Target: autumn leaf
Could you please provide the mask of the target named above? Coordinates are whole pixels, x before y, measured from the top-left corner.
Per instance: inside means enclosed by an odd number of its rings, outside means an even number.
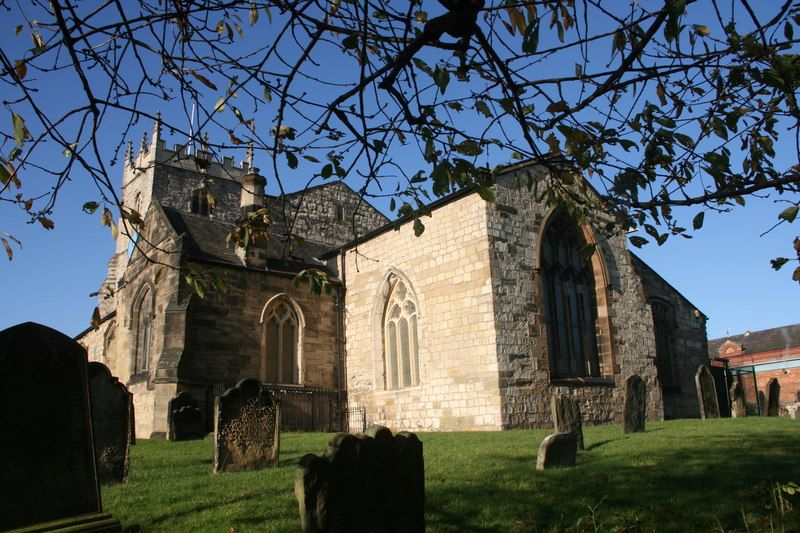
[[[52,230],[54,227],[54,223],[48,218],[42,215],[37,218],[37,219],[40,223],[45,229]]]
[[[217,86],[209,80],[204,76],[194,71],[190,71],[190,72],[195,78],[208,87],[213,90],[218,90]]]
[[[15,60],[15,72],[17,76],[20,80],[24,79],[27,73],[27,67],[26,63],[20,60]]]

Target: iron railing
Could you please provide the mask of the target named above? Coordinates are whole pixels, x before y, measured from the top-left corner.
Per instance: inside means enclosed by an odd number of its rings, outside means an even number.
[[[328,389],[310,387],[264,384],[264,388],[270,390],[281,403],[281,431],[362,432],[366,429],[366,409],[362,407],[347,408],[346,393]],[[213,427],[213,408],[216,397],[224,393],[233,384],[215,383],[207,387],[207,418]]]

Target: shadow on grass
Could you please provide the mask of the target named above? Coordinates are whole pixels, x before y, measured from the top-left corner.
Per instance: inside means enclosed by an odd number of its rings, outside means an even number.
[[[620,440],[621,439],[606,439],[608,440],[604,440],[594,443],[589,446],[585,447],[586,448],[582,451],[590,451],[598,448],[606,444]]]
[[[698,457],[697,448],[685,448],[685,437],[659,436],[657,441],[649,440],[641,450],[635,449],[638,435],[630,435],[625,438],[603,440],[595,443],[579,454],[576,468],[535,472],[535,453],[493,456],[494,471],[480,479],[466,478],[435,484],[427,492],[427,524],[432,530],[463,531],[496,531],[511,519],[515,529],[528,531],[578,529],[578,520],[592,520],[591,508],[597,507],[593,517],[601,530],[617,527],[626,530],[650,530],[663,531],[712,530],[719,521],[727,527],[743,527],[741,510],[765,513],[764,502],[774,482],[800,481],[797,458],[800,451],[800,438],[789,444],[785,435],[773,436],[759,435],[756,449],[742,446],[742,438],[736,435],[716,435],[703,441],[707,452]],[[521,476],[522,465],[528,465],[529,475]]]

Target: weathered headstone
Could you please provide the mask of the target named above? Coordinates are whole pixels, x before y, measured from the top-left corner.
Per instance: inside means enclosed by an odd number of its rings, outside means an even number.
[[[240,381],[233,387],[217,398],[215,408],[215,419],[213,472],[231,472],[260,469],[275,466],[278,461],[280,438],[280,403],[269,390],[265,389],[258,380],[249,378]]]
[[[706,365],[700,365],[696,373],[695,378],[696,386],[701,418],[705,419],[720,418],[720,413],[714,380],[709,369]]]
[[[581,414],[579,406],[576,400],[568,396],[554,394],[551,398],[551,410],[556,433],[573,433],[576,435],[577,449],[583,450],[584,446],[582,428]]]
[[[99,483],[121,483],[126,481],[129,466],[130,450],[130,419],[132,396],[128,389],[114,377],[106,366],[98,362],[89,362],[87,369],[91,407],[93,439],[97,463]]]
[[[536,467],[537,470],[543,470],[554,467],[567,467],[574,466],[577,452],[577,438],[574,432],[568,433],[557,433],[550,435],[543,440],[539,447],[538,451]]]
[[[789,418],[795,420],[800,420],[800,402],[795,402],[795,403],[787,405],[787,410],[789,414]]]
[[[303,457],[295,474],[295,495],[299,504],[302,532],[344,532],[348,531],[421,532],[425,531],[424,512],[425,507],[423,446],[415,434],[403,432],[393,436],[390,430],[381,426],[373,426],[363,434],[338,433],[331,440],[322,457],[312,454]]]
[[[203,416],[203,411],[198,407],[198,403],[194,397],[187,391],[182,391],[175,396],[169,401],[168,408],[168,431],[167,436],[168,440],[174,441],[195,440],[204,438],[206,434]]]
[[[766,411],[766,416],[775,417],[779,416],[780,402],[780,385],[777,378],[771,378],[767,384],[766,402],[767,406]]]
[[[628,433],[645,432],[646,408],[646,384],[640,376],[634,374],[625,379],[623,410],[623,433]]]
[[[738,381],[734,381],[730,388],[731,410],[731,414],[733,418],[739,418],[746,417],[746,409],[743,391],[741,385]]]
[[[0,331],[0,440],[0,531],[36,524],[40,529],[52,528],[51,522],[58,521],[63,529],[80,523],[85,529],[106,527],[108,531],[120,531],[119,523],[102,510],[95,466],[87,375],[87,354],[80,345],[65,335],[48,327],[28,322]]]

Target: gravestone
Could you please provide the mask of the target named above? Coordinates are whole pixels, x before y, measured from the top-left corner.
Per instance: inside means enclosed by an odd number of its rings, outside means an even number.
[[[198,403],[194,397],[187,391],[182,391],[172,398],[168,404],[168,428],[167,439],[173,441],[196,440],[204,438],[206,434],[203,416],[203,411],[198,407]]]
[[[714,379],[710,371],[706,365],[700,365],[696,373],[695,378],[696,386],[701,418],[706,419],[720,418],[720,414]]]
[[[85,529],[105,527],[107,531],[120,531],[119,523],[102,510],[95,466],[87,375],[87,354],[79,344],[61,333],[45,326],[28,322],[0,332],[0,445],[0,531],[37,524],[37,529],[53,529],[56,521],[64,529],[81,524]]]
[[[584,450],[581,415],[579,406],[576,400],[568,396],[554,394],[551,398],[551,410],[556,433],[574,433],[576,437],[577,449]]]
[[[780,402],[780,385],[777,378],[772,378],[767,382],[766,403],[767,404],[766,411],[766,416],[775,417],[779,416]]]
[[[738,381],[734,381],[730,388],[731,410],[731,414],[733,418],[739,418],[746,417],[746,409],[743,391],[741,385]]]
[[[136,442],[136,435],[135,412],[135,405],[132,399],[129,406],[130,408],[129,422],[130,426],[130,444],[135,446]]]
[[[623,433],[628,433],[645,432],[646,408],[646,385],[644,381],[640,376],[634,374],[625,379],[623,410]]]
[[[421,533],[425,531],[425,506],[423,445],[414,433],[402,432],[393,436],[390,430],[381,426],[372,426],[363,434],[338,433],[331,440],[323,455],[308,454],[301,459],[299,468],[295,471],[295,495],[298,500],[302,532],[343,532],[356,531]]]
[[[800,402],[795,402],[795,403],[787,405],[787,410],[789,414],[789,418],[795,420],[800,420]]]
[[[213,472],[231,472],[261,469],[276,466],[278,461],[280,438],[280,403],[269,390],[263,388],[257,379],[248,378],[240,381],[232,388],[216,399],[215,418]]]
[[[567,433],[558,433],[550,435],[543,440],[539,447],[537,458],[536,469],[540,471],[554,467],[570,467],[575,465],[576,454],[577,450],[577,435],[573,432]]]
[[[87,369],[91,407],[93,437],[98,471],[98,479],[101,484],[126,482],[128,472],[130,455],[130,419],[132,395],[118,379],[112,376],[108,368],[100,362],[89,362]]]

